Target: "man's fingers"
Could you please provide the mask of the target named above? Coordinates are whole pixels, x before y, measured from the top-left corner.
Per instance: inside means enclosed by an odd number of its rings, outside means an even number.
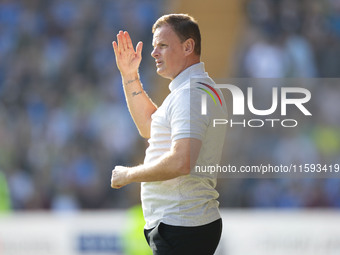
[[[125,51],[129,49],[133,49],[133,46],[131,38],[128,32],[127,31],[123,32],[124,31],[119,31],[119,33],[117,35],[117,43],[115,42],[113,42],[113,46],[115,54],[122,53],[120,52]],[[139,42],[136,47],[136,53],[139,58],[141,57],[141,55],[143,44],[142,42]]]
[[[112,188],[117,189],[121,188],[123,186],[121,185],[117,185],[116,182],[117,182],[116,178],[117,172],[115,171],[117,167],[116,168],[112,170],[111,185]]]
[[[117,35],[118,49],[119,53],[120,52],[124,50],[123,46],[123,42],[122,40],[123,34],[122,36],[123,32],[121,30]]]
[[[116,185],[111,182],[111,188],[118,189],[119,189],[123,186],[119,185]]]
[[[133,49],[133,46],[131,38],[129,35],[129,34],[126,30],[124,33],[124,36],[126,40],[127,44],[127,48],[129,49]]]
[[[122,36],[122,42],[124,50],[127,50],[128,48],[127,42],[126,35],[127,32],[125,30],[124,34],[122,31],[120,32]]]
[[[136,47],[136,52],[138,57],[141,58],[142,48],[143,48],[143,44],[140,40],[140,43],[139,41]]]
[[[118,46],[116,42],[114,40],[112,43],[115,55],[117,56],[118,54]]]

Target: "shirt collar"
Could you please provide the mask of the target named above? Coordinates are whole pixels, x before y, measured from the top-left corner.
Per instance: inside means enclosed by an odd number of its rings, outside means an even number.
[[[205,73],[204,63],[202,62],[192,65],[184,70],[172,80],[169,86],[170,91],[174,91],[177,88],[184,82],[194,75],[201,74]]]

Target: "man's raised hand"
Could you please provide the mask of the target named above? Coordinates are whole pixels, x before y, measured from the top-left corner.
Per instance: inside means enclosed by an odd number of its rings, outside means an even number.
[[[140,40],[136,46],[136,50],[134,50],[131,39],[127,31],[120,31],[117,35],[117,42],[115,41],[112,43],[116,59],[116,63],[118,68],[123,76],[135,75],[138,71],[139,66],[141,62],[142,56],[141,56],[143,44]]]

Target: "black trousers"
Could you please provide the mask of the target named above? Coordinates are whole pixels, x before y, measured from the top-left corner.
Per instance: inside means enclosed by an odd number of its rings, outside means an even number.
[[[220,240],[222,229],[222,220],[220,219],[206,225],[194,227],[189,227],[173,226],[161,223],[154,228],[144,231],[145,236],[148,243],[153,252],[153,255],[213,255],[217,247]]]

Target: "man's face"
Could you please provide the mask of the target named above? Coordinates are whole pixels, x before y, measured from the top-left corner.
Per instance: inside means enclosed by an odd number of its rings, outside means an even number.
[[[177,35],[169,25],[164,25],[156,29],[153,36],[153,45],[154,49],[151,54],[151,55],[155,60],[158,74],[165,78],[173,79],[181,72],[185,69],[186,62],[185,53],[184,47]]]

